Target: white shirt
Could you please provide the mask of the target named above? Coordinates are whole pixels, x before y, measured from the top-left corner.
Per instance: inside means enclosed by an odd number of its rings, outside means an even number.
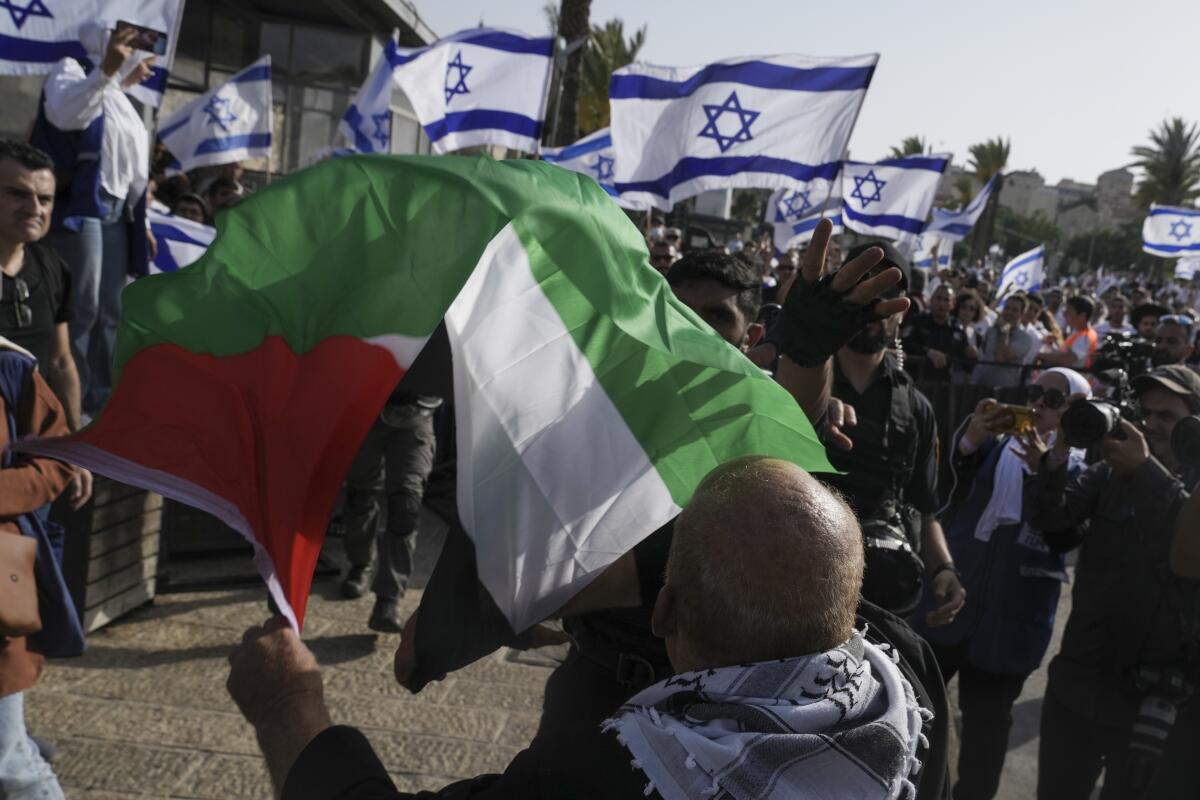
[[[100,178],[102,188],[112,196],[136,203],[148,184],[150,152],[149,135],[141,118],[120,87],[120,70],[109,78],[98,66],[88,75],[74,58],[65,58],[55,66],[45,82],[45,113],[50,123],[63,130],[83,130],[103,113],[105,119],[101,144]]]
[[[1136,333],[1136,329],[1126,321],[1118,326],[1112,326],[1108,319],[1096,325],[1095,329],[1099,340],[1103,340],[1108,334],[1117,332],[1124,333]]]

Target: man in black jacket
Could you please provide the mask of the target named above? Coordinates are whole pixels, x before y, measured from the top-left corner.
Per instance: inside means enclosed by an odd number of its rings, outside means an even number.
[[[894,797],[918,772],[922,715],[910,682],[888,652],[853,630],[863,567],[861,531],[847,504],[798,467],[775,459],[751,457],[724,464],[704,479],[676,523],[664,585],[655,604],[652,627],[664,640],[675,675],[644,690],[611,713],[603,728],[591,720],[536,738],[503,772],[456,783],[425,798],[686,798],[710,788],[762,800],[806,795],[875,798]],[[229,691],[256,733],[272,776],[283,798],[402,798],[364,736],[355,729],[332,725],[315,659],[287,624],[278,619],[248,630],[230,658]]]

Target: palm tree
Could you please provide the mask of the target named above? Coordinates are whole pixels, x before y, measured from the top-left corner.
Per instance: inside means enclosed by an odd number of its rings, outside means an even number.
[[[1150,130],[1151,146],[1135,146],[1131,152],[1138,159],[1133,165],[1142,168],[1143,174],[1136,191],[1136,197],[1140,205],[1148,208],[1151,203],[1179,206],[1189,204],[1200,196],[1200,132],[1195,124],[1189,125],[1180,117],[1162,121],[1157,130]]]
[[[969,149],[971,157],[968,162],[968,167],[974,170],[976,179],[984,186],[993,176],[1000,175],[980,220],[972,234],[971,258],[973,262],[983,258],[991,244],[999,200],[1003,183],[1003,171],[1006,167],[1011,148],[1011,141],[999,137],[972,145]]]
[[[923,155],[930,151],[923,137],[917,136],[908,136],[903,140],[899,146],[892,146],[889,158],[901,158],[914,155]]]
[[[561,84],[555,105],[557,116],[554,128],[554,144],[563,145],[573,142],[579,136],[578,109],[585,50],[581,47],[568,54],[560,80]],[[561,0],[561,7],[554,14],[552,6],[546,8],[547,15],[557,24],[557,35],[568,44],[588,35],[591,0]]]
[[[973,179],[968,175],[958,175],[953,182],[953,188],[958,197],[959,203],[959,208],[965,208],[975,196],[974,183]]]
[[[620,19],[611,19],[602,26],[593,26],[590,39],[583,58],[582,91],[579,100],[579,124],[582,134],[587,134],[607,126],[610,121],[609,96],[609,85],[614,71],[634,61],[646,41],[646,27],[639,28],[629,39],[625,37],[623,23]]]

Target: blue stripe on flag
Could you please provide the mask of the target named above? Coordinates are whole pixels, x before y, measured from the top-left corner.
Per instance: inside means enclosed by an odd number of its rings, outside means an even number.
[[[197,239],[189,235],[185,232],[167,223],[152,222],[151,226],[157,238],[180,242],[206,248],[210,246],[211,242],[205,242]]]
[[[797,68],[756,61],[735,64],[715,64],[707,66],[685,81],[672,81],[641,75],[614,75],[610,85],[610,99],[675,99],[689,96],[701,86],[709,83],[729,82],[770,89],[814,92],[837,91],[851,91],[868,88],[875,66]]]
[[[487,129],[496,129],[530,137],[535,139],[540,138],[542,123],[518,113],[483,109],[449,113],[442,118],[424,126],[427,135],[431,142],[437,141],[452,133],[464,131]]]
[[[685,181],[704,176],[728,176],[743,172],[773,173],[786,176],[799,181],[808,181],[818,178],[833,179],[837,175],[841,162],[831,162],[819,165],[812,165],[767,156],[723,157],[706,158],[688,157],[681,159],[669,173],[653,180],[614,184],[618,192],[646,192],[669,198],[671,188]]]
[[[1001,279],[1012,271],[1034,261],[1041,260],[1044,256],[1044,248],[1039,247],[1024,258],[1014,262],[1006,267],[1001,274]]]
[[[1200,253],[1200,243],[1184,245],[1174,245],[1162,243],[1158,243],[1146,241],[1143,246],[1156,250],[1169,253]]]
[[[843,211],[849,218],[867,225],[876,226],[889,226],[908,233],[920,234],[924,225],[923,221],[896,214],[881,214],[875,215],[861,213],[848,206],[843,206]]]
[[[569,160],[580,157],[612,145],[611,136],[603,136],[589,142],[577,143],[564,147],[558,154],[543,154],[543,160],[553,163]]]
[[[177,130],[192,121],[191,115],[187,115],[182,117],[174,123],[164,128],[160,129],[157,133],[157,137],[160,139],[164,139],[172,134]]]
[[[1193,216],[1200,216],[1200,209],[1196,210],[1176,207],[1161,207],[1150,209],[1149,216],[1166,215]]]
[[[971,230],[972,226],[968,224],[950,224],[942,226],[930,225],[931,229],[935,230],[940,233],[944,232],[947,233],[964,236]]]
[[[487,33],[463,38],[458,40],[459,42],[508,52],[534,54],[548,57],[552,54],[553,46],[553,39],[548,37],[542,38],[528,38],[504,32],[492,31]]]
[[[354,134],[354,145],[357,150],[364,153],[376,152],[372,142],[360,129],[360,123],[363,122],[363,116],[359,110],[355,105],[351,104],[343,116],[343,118]]]
[[[151,75],[141,82],[140,85],[158,93],[164,93],[166,88],[169,75],[169,71],[163,67],[153,66]]]
[[[54,63],[69,55],[81,59],[87,59],[86,49],[76,40],[52,42],[39,41],[4,35],[0,35],[0,61],[47,63]]]
[[[822,218],[814,218],[796,223],[792,228],[793,234],[802,234],[813,231]],[[836,214],[827,218],[831,220],[834,227],[843,226],[843,221],[840,214]]]
[[[948,159],[922,156],[913,156],[904,158],[888,159],[877,162],[872,166],[882,166],[906,169],[922,169],[942,173],[948,165]],[[863,162],[851,162],[856,164]]]
[[[245,72],[230,79],[229,83],[240,83],[271,80],[271,68],[267,65],[261,65]]]
[[[267,133],[253,133],[249,134],[241,134],[228,137],[207,139],[199,143],[195,151],[194,155],[213,153],[242,148],[254,148],[269,147],[271,143],[271,135]]]

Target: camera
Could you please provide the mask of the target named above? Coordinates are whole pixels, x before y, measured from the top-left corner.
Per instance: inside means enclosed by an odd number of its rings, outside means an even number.
[[[1112,398],[1108,400],[1077,400],[1062,414],[1060,425],[1068,445],[1075,448],[1088,448],[1102,440],[1105,436],[1119,435],[1121,419],[1125,419],[1134,423],[1141,422],[1142,415],[1130,388],[1128,378],[1122,370],[1110,370],[1101,376],[1113,386]]]
[[[1171,446],[1174,457],[1183,466],[1191,468],[1200,467],[1200,416],[1190,416],[1179,420],[1172,431],[1171,440]]]
[[[1147,372],[1150,368],[1152,354],[1155,346],[1153,342],[1128,332],[1115,332],[1107,335],[1093,355],[1093,366],[1097,371],[1114,370],[1121,370],[1129,376],[1134,376]]]
[[[862,594],[873,602],[900,616],[906,616],[915,609],[922,596],[924,565],[915,548],[918,517],[911,507],[890,499],[883,502],[875,512],[864,518],[861,525],[863,534],[865,567]]]

